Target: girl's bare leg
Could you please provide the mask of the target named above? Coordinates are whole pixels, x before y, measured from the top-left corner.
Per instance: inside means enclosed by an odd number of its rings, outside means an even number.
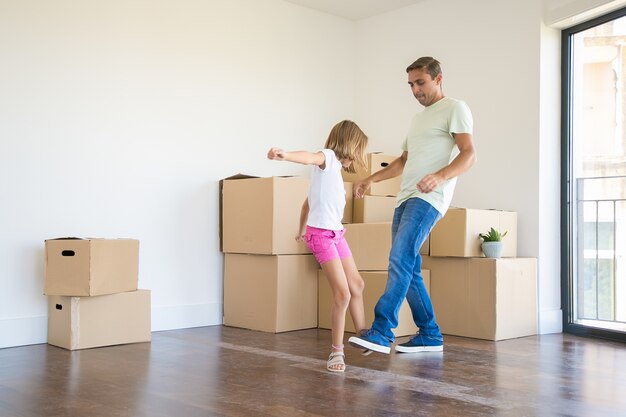
[[[331,309],[332,339],[333,351],[343,351],[343,341],[345,326],[345,318],[347,309],[350,302],[350,290],[342,264],[341,259],[334,259],[320,265],[331,287],[333,295],[333,303]]]
[[[351,314],[357,335],[359,335],[360,331],[366,328],[367,324],[365,322],[363,299],[364,283],[352,256],[341,260],[343,268],[347,281],[350,293],[349,309]]]

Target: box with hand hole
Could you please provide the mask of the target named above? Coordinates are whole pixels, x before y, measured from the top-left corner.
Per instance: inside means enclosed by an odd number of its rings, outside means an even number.
[[[98,239],[61,238],[45,240],[45,262],[44,295],[81,296],[92,296],[138,290],[138,267],[139,241],[134,239]]]

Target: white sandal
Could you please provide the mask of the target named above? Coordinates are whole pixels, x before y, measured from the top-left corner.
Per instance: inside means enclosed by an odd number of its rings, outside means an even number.
[[[345,355],[343,351],[334,351],[330,353],[329,358],[327,364],[327,371],[341,373],[345,371],[345,363],[344,359]]]

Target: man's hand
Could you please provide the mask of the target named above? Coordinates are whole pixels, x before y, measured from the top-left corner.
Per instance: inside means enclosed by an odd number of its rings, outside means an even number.
[[[436,174],[429,174],[422,178],[422,179],[416,186],[419,191],[423,193],[429,193],[438,187],[444,180],[443,176]]]

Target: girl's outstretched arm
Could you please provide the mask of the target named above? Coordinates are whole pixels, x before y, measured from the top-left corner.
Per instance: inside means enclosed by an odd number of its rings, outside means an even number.
[[[289,151],[289,152],[279,148],[273,147],[268,151],[267,158],[273,160],[286,161],[298,163],[306,165],[316,165],[322,167],[325,165],[325,156],[322,151],[314,153],[306,151]]]

